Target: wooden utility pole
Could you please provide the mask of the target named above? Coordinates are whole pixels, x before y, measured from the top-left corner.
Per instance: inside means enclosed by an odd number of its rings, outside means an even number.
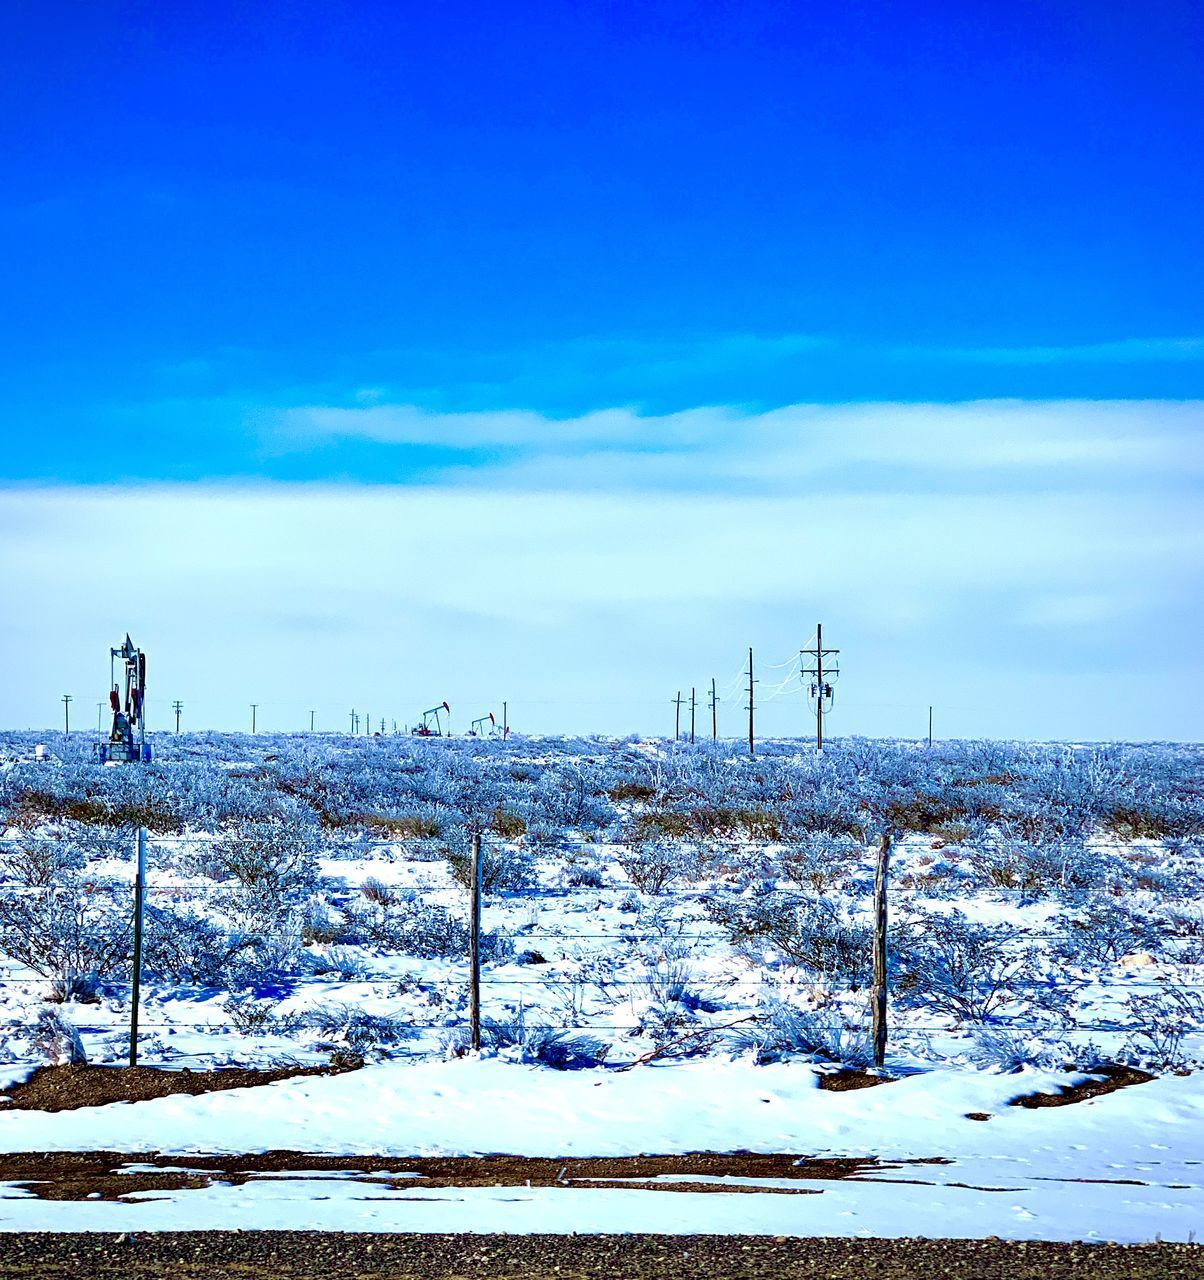
[[[69,703],[73,700],[71,695],[64,695],[62,699],[64,705],[65,721],[65,737],[70,737],[69,714]]]
[[[178,735],[180,728],[180,720],[182,709],[182,700],[175,700],[172,705],[175,716],[175,733]]]
[[[680,713],[683,700],[679,690],[674,700],[675,708],[675,741],[680,740]]]
[[[252,735],[256,735],[257,715],[257,704],[251,704],[252,714]]]
[[[351,733],[354,737],[356,724],[356,714],[353,709],[350,713]]]
[[[315,725],[315,711],[311,709],[309,713],[311,718],[310,731],[313,732]]]
[[[800,651],[800,656],[806,655],[814,658],[814,666],[801,668],[800,674],[813,676],[812,690],[816,701],[816,750],[823,751],[823,721],[825,699],[830,703],[833,695],[831,681],[825,677],[824,656],[839,654],[839,649],[824,649],[822,643],[822,624],[817,624],[816,644],[814,648]],[[834,672],[829,670],[828,675],[833,676]]]
[[[693,686],[691,690],[690,709],[690,742],[692,746],[695,742],[695,722],[696,702],[695,689]]]
[[[103,732],[102,723],[102,713],[104,704],[100,702],[97,703],[98,719],[98,732]]]
[[[930,704],[928,711],[928,748],[931,749],[933,741],[933,708]]]
[[[137,1066],[138,1032],[138,1017],[142,960],[143,930],[143,902],[144,896],[146,831],[144,827],[138,827],[136,839],[136,873],[134,891],[134,916],[130,1037],[129,1048],[129,1066]]]
[[[508,703],[503,700],[503,740],[505,741],[508,737]]]
[[[889,860],[892,837],[889,828],[882,836],[878,850],[874,886],[874,921],[872,1001],[874,1065],[879,1068],[883,1067],[887,1040],[887,938],[888,916],[887,901]]]
[[[481,902],[481,833],[475,830],[471,840],[470,895],[470,1012],[471,1046],[474,1051],[479,1051],[481,1047],[480,978],[480,924]]]
[[[753,650],[750,646],[749,651],[748,684],[748,740],[750,755],[755,755],[754,732],[754,692],[753,659]]]
[[[716,691],[716,682],[713,676],[711,686],[711,699],[712,723],[712,737],[713,741],[717,741],[717,701],[719,700]]]

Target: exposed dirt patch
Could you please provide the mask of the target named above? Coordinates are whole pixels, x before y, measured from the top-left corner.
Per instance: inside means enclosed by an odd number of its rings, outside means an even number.
[[[1008,1105],[1024,1107],[1029,1109],[1070,1105],[1116,1091],[1122,1088],[1155,1080],[1156,1076],[1135,1068],[1119,1065],[1108,1065],[1092,1073],[1094,1078],[1075,1085],[1067,1086],[1056,1093],[1030,1093],[1010,1100]]]
[[[818,1088],[828,1091],[847,1091],[867,1088],[895,1082],[893,1077],[874,1073],[865,1069],[841,1068],[833,1071],[824,1071],[819,1074]]]
[[[250,1155],[207,1156],[98,1152],[76,1153],[20,1153],[0,1155],[0,1183],[10,1183],[39,1198],[61,1200],[116,1200],[131,1193],[201,1188],[217,1183],[236,1185],[277,1174],[309,1173],[316,1178],[343,1175],[390,1190],[502,1186],[621,1187],[675,1191],[735,1192],[768,1189],[730,1183],[731,1178],[774,1179],[801,1183],[845,1179],[933,1160],[882,1163],[872,1158],[811,1158],[790,1154],[734,1153],[550,1159],[503,1155],[476,1157],[322,1156],[290,1151],[273,1151]],[[656,1182],[663,1176],[681,1180]]]
[[[38,1068],[27,1081],[8,1090],[8,1103],[0,1103],[0,1109],[27,1109],[54,1112],[119,1102],[134,1102],[181,1094],[194,1096],[214,1091],[263,1085],[301,1076],[320,1076],[337,1074],[355,1067],[342,1066],[290,1067],[266,1070],[221,1068],[205,1071],[172,1071],[146,1067],[117,1067],[86,1065],[64,1065]]]
[[[990,1120],[992,1117],[991,1113],[978,1112],[965,1113],[965,1118],[975,1121],[985,1122]]]

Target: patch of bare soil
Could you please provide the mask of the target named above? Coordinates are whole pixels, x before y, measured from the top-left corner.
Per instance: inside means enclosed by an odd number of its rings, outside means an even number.
[[[802,1183],[845,1179],[915,1165],[936,1163],[930,1160],[883,1163],[873,1158],[811,1158],[796,1155],[743,1152],[579,1158],[536,1158],[508,1155],[467,1157],[321,1156],[289,1150],[243,1155],[184,1156],[149,1153],[83,1152],[16,1153],[0,1155],[0,1183],[12,1184],[40,1198],[57,1200],[118,1199],[131,1193],[204,1188],[215,1183],[234,1185],[279,1174],[309,1173],[315,1178],[343,1175],[390,1190],[500,1186],[620,1187],[677,1191],[736,1192],[773,1189],[733,1184],[729,1179],[771,1179]],[[810,1187],[782,1188],[782,1193],[803,1193]],[[681,1181],[655,1181],[667,1176]]]
[[[48,1066],[37,1069],[27,1081],[9,1090],[7,1108],[56,1112],[119,1102],[133,1102],[181,1094],[194,1096],[214,1091],[263,1085],[301,1076],[320,1076],[337,1074],[356,1067],[350,1064],[337,1066],[289,1067],[265,1070],[222,1068],[204,1071],[169,1070],[147,1067],[118,1067],[87,1065]]]
[[[875,1073],[866,1069],[856,1068],[841,1068],[836,1070],[822,1071],[819,1075],[818,1088],[828,1091],[847,1091],[867,1088],[895,1082],[893,1077]]]
[[[1107,1065],[1092,1073],[1093,1078],[1077,1084],[1064,1087],[1057,1093],[1030,1093],[1010,1100],[1008,1105],[1031,1109],[1069,1105],[1116,1091],[1122,1088],[1155,1080],[1156,1076],[1138,1069],[1121,1065]]]

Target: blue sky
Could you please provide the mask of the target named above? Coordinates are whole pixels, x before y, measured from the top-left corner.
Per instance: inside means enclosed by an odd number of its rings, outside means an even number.
[[[98,652],[136,626],[203,722],[237,725],[254,697],[292,724],[325,644],[358,655],[330,692],[329,720],[375,694],[401,720],[459,687],[473,708],[513,692],[531,728],[663,729],[660,702],[758,644],[776,661],[806,640],[821,613],[849,652],[845,732],[917,733],[929,701],[946,704],[949,733],[1198,738],[1201,562],[1198,536],[1204,384],[1204,172],[1198,75],[1204,19],[1193,3],[928,5],[642,4],[255,6],[117,4],[59,14],[28,3],[11,7],[1,56],[4,308],[0,315],[0,586],[37,595],[39,609],[0,624],[9,664],[37,649],[38,671],[0,720],[42,724],[61,691],[87,698]],[[131,573],[93,530],[137,508],[155,540],[153,591],[107,603],[90,585]],[[187,611],[194,601],[249,654],[245,690],[218,681]],[[265,602],[274,590],[308,583],[318,599],[301,612]],[[1140,699],[1121,692],[1138,650],[1149,681]],[[949,558],[950,538],[976,550],[978,565]],[[1036,707],[1017,708],[1019,686],[1041,689]],[[803,722],[783,698],[781,732]],[[406,643],[383,651],[380,627]]]

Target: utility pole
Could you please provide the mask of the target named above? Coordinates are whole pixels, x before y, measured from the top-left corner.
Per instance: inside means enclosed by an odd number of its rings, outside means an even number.
[[[814,659],[814,666],[801,668],[800,674],[813,676],[811,690],[816,702],[816,750],[823,751],[823,721],[825,700],[830,708],[833,697],[833,689],[831,683],[825,678],[824,667],[824,656],[839,654],[839,649],[824,649],[822,645],[822,624],[817,624],[816,643],[814,648],[800,650],[800,657],[805,655]],[[832,676],[837,673],[830,669],[827,675]]]
[[[474,1051],[479,1051],[481,1046],[480,981],[480,930],[482,873],[481,862],[481,835],[479,830],[473,833],[471,841],[470,892],[470,1010],[471,1046]]]
[[[252,735],[255,736],[257,729],[257,704],[251,704],[252,714]]]
[[[97,704],[98,718],[98,733],[103,732],[102,718],[104,703],[98,702]]]
[[[356,714],[353,709],[350,713],[351,733],[354,737],[355,729]]]
[[[748,740],[750,755],[755,755],[754,734],[754,701],[753,648],[749,647],[749,664],[747,673],[748,679]]]
[[[719,699],[716,692],[716,682],[713,676],[711,686],[711,694],[710,705],[712,713],[712,737],[713,741],[717,741],[717,703]]]
[[[872,1001],[874,1065],[879,1068],[883,1067],[887,1040],[887,899],[888,873],[892,836],[889,829],[882,834],[877,856],[874,889],[874,921]]]
[[[695,689],[693,686],[691,690],[690,709],[690,742],[692,746],[695,742],[695,716],[696,704]]]
[[[69,703],[73,700],[71,695],[63,695],[62,701],[64,705],[65,721],[65,737],[70,737],[69,716]]]
[[[503,740],[505,741],[508,737],[508,703],[503,700]]]
[[[182,708],[182,702],[176,699],[172,704],[175,715],[175,733],[178,735],[180,728],[180,719]]]
[[[310,728],[311,734],[314,730],[315,724],[315,711],[311,709],[309,713],[311,719]]]
[[[933,708],[931,704],[929,707],[928,724],[928,748],[931,749],[933,741]]]
[[[679,690],[674,700],[675,708],[675,741],[680,740],[680,713],[683,700]]]

